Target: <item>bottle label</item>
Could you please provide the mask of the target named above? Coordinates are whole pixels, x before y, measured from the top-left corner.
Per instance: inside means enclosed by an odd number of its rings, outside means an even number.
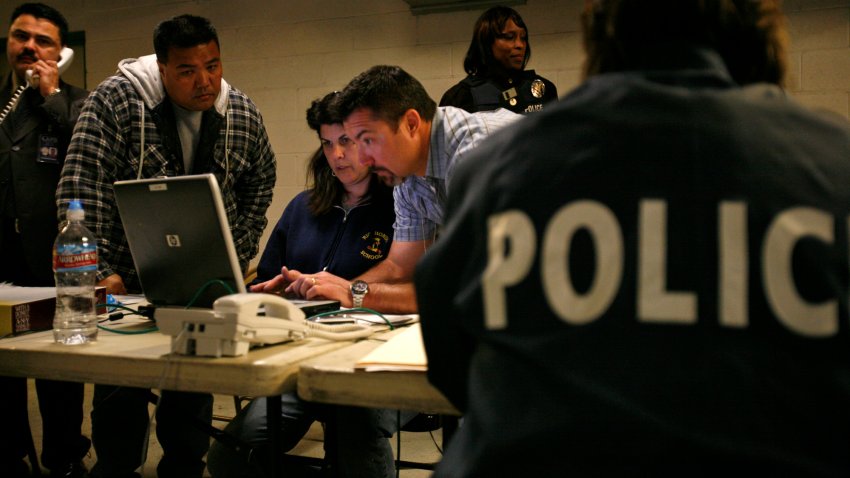
[[[53,267],[55,272],[86,271],[97,271],[97,254],[96,247],[90,245],[86,246],[72,245],[58,246],[53,256]]]

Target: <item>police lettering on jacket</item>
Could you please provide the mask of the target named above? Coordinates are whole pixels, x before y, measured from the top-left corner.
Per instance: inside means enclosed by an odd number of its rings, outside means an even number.
[[[839,307],[837,298],[811,303],[799,293],[793,277],[792,258],[795,247],[802,238],[812,238],[828,245],[834,245],[837,219],[825,211],[809,207],[795,207],[783,210],[774,216],[760,241],[761,251],[748,251],[747,203],[738,201],[724,201],[717,206],[717,297],[701,297],[694,291],[671,291],[667,289],[667,200],[645,199],[639,202],[637,241],[636,320],[642,323],[690,325],[701,319],[697,314],[699,300],[717,300],[718,321],[722,327],[745,328],[749,325],[748,297],[750,284],[760,283],[767,302],[776,319],[788,330],[798,335],[813,338],[831,337],[839,331]],[[617,218],[607,205],[592,200],[577,200],[562,206],[547,222],[539,246],[534,225],[527,214],[519,210],[510,210],[489,216],[488,222],[488,262],[482,278],[485,327],[493,331],[508,327],[506,290],[528,278],[535,259],[540,261],[540,282],[548,307],[560,320],[572,325],[588,324],[600,318],[614,302],[622,284],[625,260],[624,236]],[[587,291],[578,292],[569,275],[568,261],[572,239],[579,230],[586,230],[592,238],[596,257],[593,283]],[[750,282],[748,265],[754,252],[761,256],[760,281]],[[850,218],[840,218],[842,228]]]

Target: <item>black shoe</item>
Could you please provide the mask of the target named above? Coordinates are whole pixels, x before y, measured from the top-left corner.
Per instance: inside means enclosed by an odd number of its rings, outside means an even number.
[[[51,468],[49,476],[52,478],[89,478],[88,470],[82,462],[77,462],[75,463],[71,463],[63,467],[52,469]]]

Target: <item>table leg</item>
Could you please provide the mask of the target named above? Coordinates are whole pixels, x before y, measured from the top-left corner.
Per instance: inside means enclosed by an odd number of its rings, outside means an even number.
[[[271,452],[269,453],[271,476],[276,478],[283,477],[283,470],[284,454],[280,453],[282,437],[281,428],[281,395],[274,395],[267,398],[266,402],[267,406],[267,424],[271,440]]]

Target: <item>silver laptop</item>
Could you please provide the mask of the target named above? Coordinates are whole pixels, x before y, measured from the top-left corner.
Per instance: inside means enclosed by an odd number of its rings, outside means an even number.
[[[246,292],[230,229],[216,178],[211,173],[166,178],[119,181],[114,184],[114,191],[119,212],[145,297],[152,304],[159,306],[186,306],[210,308],[216,299],[232,292]]]

